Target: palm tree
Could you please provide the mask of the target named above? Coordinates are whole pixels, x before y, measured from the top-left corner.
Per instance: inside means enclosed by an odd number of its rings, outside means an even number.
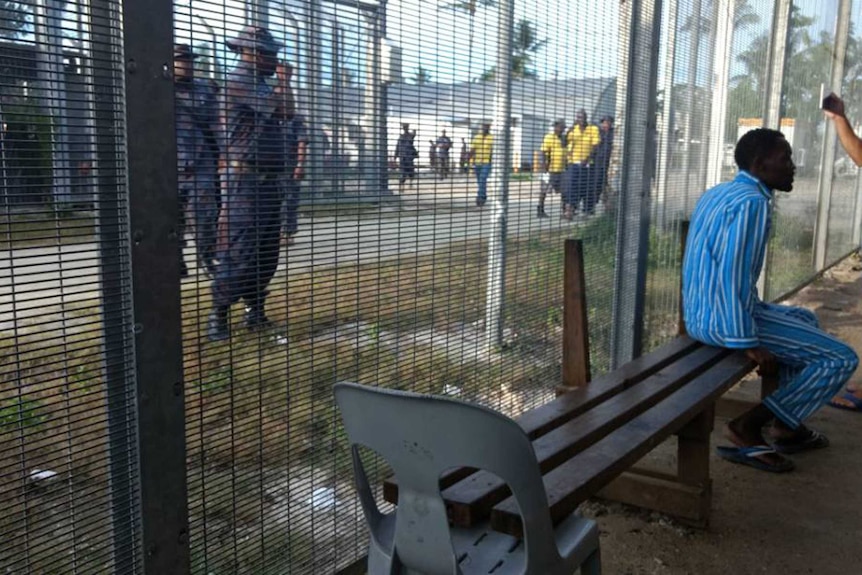
[[[760,22],[760,16],[751,6],[748,0],[735,0],[733,26],[733,32],[741,31]],[[700,33],[704,34],[708,34],[712,25],[712,21],[710,17],[704,16],[700,18]],[[689,16],[683,25],[680,29],[683,32],[691,32],[694,27],[693,16]]]
[[[535,78],[537,74],[535,70],[531,69],[532,57],[547,43],[547,39],[538,40],[537,35],[532,23],[528,20],[522,19],[516,25],[514,30],[512,52],[512,78],[519,79]],[[480,81],[491,81],[495,77],[496,67],[492,67],[480,76]]]
[[[413,83],[417,85],[422,85],[426,84],[431,83],[431,76],[429,71],[420,65],[417,69],[415,74],[412,78]]]
[[[443,5],[440,9],[466,13],[469,19],[468,36],[468,78],[472,79],[472,58],[474,35],[474,18],[478,8],[492,8],[497,6],[496,0],[456,0],[455,2]]]
[[[532,61],[532,56],[545,46],[547,39],[538,40],[536,33],[532,23],[526,19],[522,19],[515,26],[513,41],[512,74],[514,78],[532,78],[536,77],[536,72],[530,68]]]
[[[7,39],[15,39],[23,32],[24,32],[30,23],[32,12],[25,9],[25,4],[21,2],[16,2],[5,0],[0,0],[0,38]]]

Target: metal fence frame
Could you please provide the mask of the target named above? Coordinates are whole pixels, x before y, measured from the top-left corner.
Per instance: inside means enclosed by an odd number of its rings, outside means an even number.
[[[125,102],[117,102],[118,75],[99,67],[94,68],[95,136],[98,166],[97,199],[101,285],[105,315],[104,346],[109,405],[112,507],[116,570],[151,575],[180,575],[190,572],[189,527],[187,500],[184,389],[178,248],[173,86],[172,82],[173,6],[172,0],[124,1],[121,19],[108,0],[89,0],[95,59],[107,63],[118,56],[111,52],[122,20],[125,75]],[[675,21],[677,0],[631,0],[623,11],[629,36],[622,39],[619,98],[626,124],[621,129],[623,175],[618,206],[611,362],[615,367],[640,354],[642,341],[651,187],[657,160],[667,157],[666,143],[655,149],[658,51],[654,49],[662,35],[662,3],[671,2]],[[489,340],[500,343],[505,286],[501,274],[505,261],[508,171],[501,168],[509,164],[507,152],[495,167],[492,188],[498,185],[496,232],[491,243],[491,263],[486,327],[491,333]],[[775,0],[764,125],[778,128],[791,0]],[[513,19],[513,0],[501,3],[501,55],[498,61],[496,117],[501,129],[510,125],[511,86],[509,49]],[[813,276],[830,264],[826,258],[834,138],[828,139],[822,155]],[[123,174],[112,135],[118,110],[126,113],[128,167],[127,174],[131,238],[121,238],[119,220],[125,208],[116,192]],[[840,87],[849,30],[850,0],[840,0],[836,66],[832,72],[832,85]],[[385,110],[386,90],[378,68],[371,96],[376,110]],[[386,188],[385,163],[372,160],[367,174]],[[379,117],[373,127],[379,138],[375,149],[386,158],[385,123]],[[320,72],[319,51],[309,50],[311,80]],[[854,243],[859,243],[862,202],[857,200],[854,222]],[[385,36],[385,18],[377,12],[374,29],[379,36]],[[249,11],[256,19],[265,11],[266,1],[258,1]],[[365,562],[360,559],[341,573],[361,573]],[[129,358],[124,343],[134,336],[134,358]],[[308,4],[314,34],[316,1]],[[312,155],[312,176],[320,170],[319,159]],[[124,549],[133,536],[140,543],[137,549]],[[128,362],[134,361],[134,381],[129,381]],[[129,450],[127,437],[136,437],[136,449]],[[379,65],[381,45],[375,42],[375,60]],[[117,327],[134,321],[134,332]],[[661,171],[657,188],[661,194],[665,181]],[[130,279],[132,300],[124,288]],[[648,98],[630,97],[646,90]],[[131,304],[135,320],[126,317]]]

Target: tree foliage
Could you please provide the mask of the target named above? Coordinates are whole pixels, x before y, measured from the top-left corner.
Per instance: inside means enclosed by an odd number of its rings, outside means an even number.
[[[5,0],[0,0],[0,39],[16,39],[22,35],[27,29],[30,24],[32,16],[31,11],[27,9],[27,4],[20,2],[16,2]]]
[[[411,79],[414,84],[418,85],[422,85],[426,84],[431,83],[432,79],[429,71],[420,65],[416,70],[415,74]]]
[[[547,44],[547,39],[539,39],[533,24],[530,20],[522,19],[516,23],[513,35],[512,60],[512,79],[528,79],[537,77],[537,73],[532,67],[534,55]],[[494,79],[496,72],[496,67],[492,67],[480,76],[481,81],[490,81]]]

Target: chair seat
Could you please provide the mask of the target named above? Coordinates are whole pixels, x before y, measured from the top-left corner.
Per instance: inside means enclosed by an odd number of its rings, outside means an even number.
[[[470,528],[451,528],[452,543],[463,575],[523,575],[526,561],[523,540],[491,529],[489,522],[484,522]],[[555,540],[563,560],[556,570],[546,572],[541,575],[568,575],[575,573],[599,544],[599,532],[595,522],[574,513],[555,528]],[[372,542],[369,554],[369,573],[375,572],[371,565],[382,559],[381,565],[389,565],[391,559],[392,541],[394,537],[397,510],[385,515],[378,528],[379,541]]]
[[[335,394],[350,443],[356,488],[371,536],[367,572],[372,575],[572,575],[579,567],[584,574],[597,575],[601,572],[600,546],[596,523],[571,512],[556,529],[552,524],[540,469],[530,439],[517,423],[500,413],[481,406],[444,398],[345,383],[335,385]],[[444,471],[468,466],[488,471],[510,487],[523,521],[523,539],[491,530],[490,521],[470,527],[453,528],[440,492],[440,478]],[[399,482],[399,496],[396,510],[384,515],[377,503],[359,451],[360,445],[374,451],[388,462]]]

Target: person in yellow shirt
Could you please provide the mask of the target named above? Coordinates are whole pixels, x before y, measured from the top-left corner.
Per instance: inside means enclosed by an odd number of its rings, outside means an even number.
[[[491,169],[493,141],[493,137],[490,133],[490,123],[483,123],[481,132],[474,137],[471,143],[470,158],[473,164],[478,184],[478,190],[476,202],[477,206],[481,207],[486,203],[487,197],[487,183]]]
[[[566,204],[563,217],[570,220],[577,211],[581,201],[586,199],[592,180],[590,171],[595,149],[601,140],[598,127],[587,123],[587,113],[582,109],[577,112],[575,123],[567,134],[567,144],[569,165],[567,171],[568,179]]]
[[[552,132],[545,135],[541,147],[541,169],[543,176],[537,210],[537,217],[541,218],[548,217],[544,210],[545,199],[548,191],[552,189],[557,193],[561,193],[564,173],[566,169],[567,159],[566,138],[564,134],[566,125],[565,120],[561,119],[554,123]]]

